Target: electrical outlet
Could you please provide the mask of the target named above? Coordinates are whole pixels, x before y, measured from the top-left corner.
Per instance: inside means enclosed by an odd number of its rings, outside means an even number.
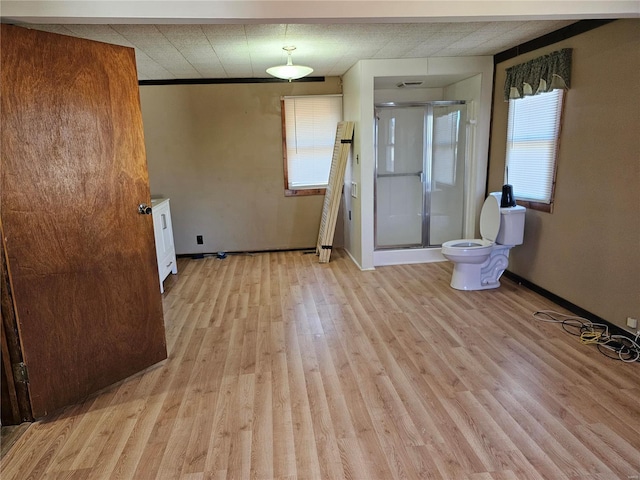
[[[630,317],[627,317],[626,321],[626,325],[631,328],[636,329],[638,325],[638,319]]]
[[[201,235],[197,235],[196,238],[196,242],[198,245],[202,245],[203,243],[203,236]]]

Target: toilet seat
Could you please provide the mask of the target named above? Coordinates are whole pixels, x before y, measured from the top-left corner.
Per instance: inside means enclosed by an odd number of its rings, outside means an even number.
[[[480,218],[480,232],[483,239],[461,239],[448,241],[442,244],[442,254],[468,255],[480,255],[489,251],[494,244],[499,232],[501,217],[499,200],[493,195],[489,195],[485,201],[482,208]]]
[[[495,243],[491,241],[482,239],[461,239],[457,240],[448,241],[442,244],[442,249],[443,253],[447,253],[447,250],[454,249],[455,253],[464,255],[466,253],[481,253],[485,250],[490,250]]]
[[[481,210],[480,221],[480,233],[483,240],[488,240],[492,242],[495,242],[499,232],[501,219],[500,207],[500,203],[496,196],[490,194],[485,201]]]

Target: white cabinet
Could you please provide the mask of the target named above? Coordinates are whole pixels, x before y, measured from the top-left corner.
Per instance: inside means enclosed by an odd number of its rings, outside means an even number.
[[[177,267],[171,219],[169,199],[152,199],[152,211],[158,268],[161,294],[164,290],[163,285],[164,280],[170,273],[177,274]]]

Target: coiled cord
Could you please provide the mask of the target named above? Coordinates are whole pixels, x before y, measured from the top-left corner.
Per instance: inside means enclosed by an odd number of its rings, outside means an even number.
[[[566,332],[572,335],[579,337],[581,343],[587,345],[595,345],[602,354],[610,358],[628,363],[640,361],[640,333],[639,331],[633,339],[623,335],[613,335],[609,333],[609,327],[604,324],[594,323],[582,317],[563,314],[558,312],[547,310],[533,312],[533,316],[536,320],[551,323],[559,323]]]

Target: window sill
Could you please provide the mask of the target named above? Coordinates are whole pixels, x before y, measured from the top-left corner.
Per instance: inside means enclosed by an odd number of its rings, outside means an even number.
[[[553,202],[549,204],[543,203],[517,199],[517,204],[523,206],[528,209],[540,211],[548,213],[553,213]]]
[[[326,188],[321,188],[317,189],[296,189],[298,190],[285,189],[285,196],[288,197],[306,196],[315,195],[325,195]]]

